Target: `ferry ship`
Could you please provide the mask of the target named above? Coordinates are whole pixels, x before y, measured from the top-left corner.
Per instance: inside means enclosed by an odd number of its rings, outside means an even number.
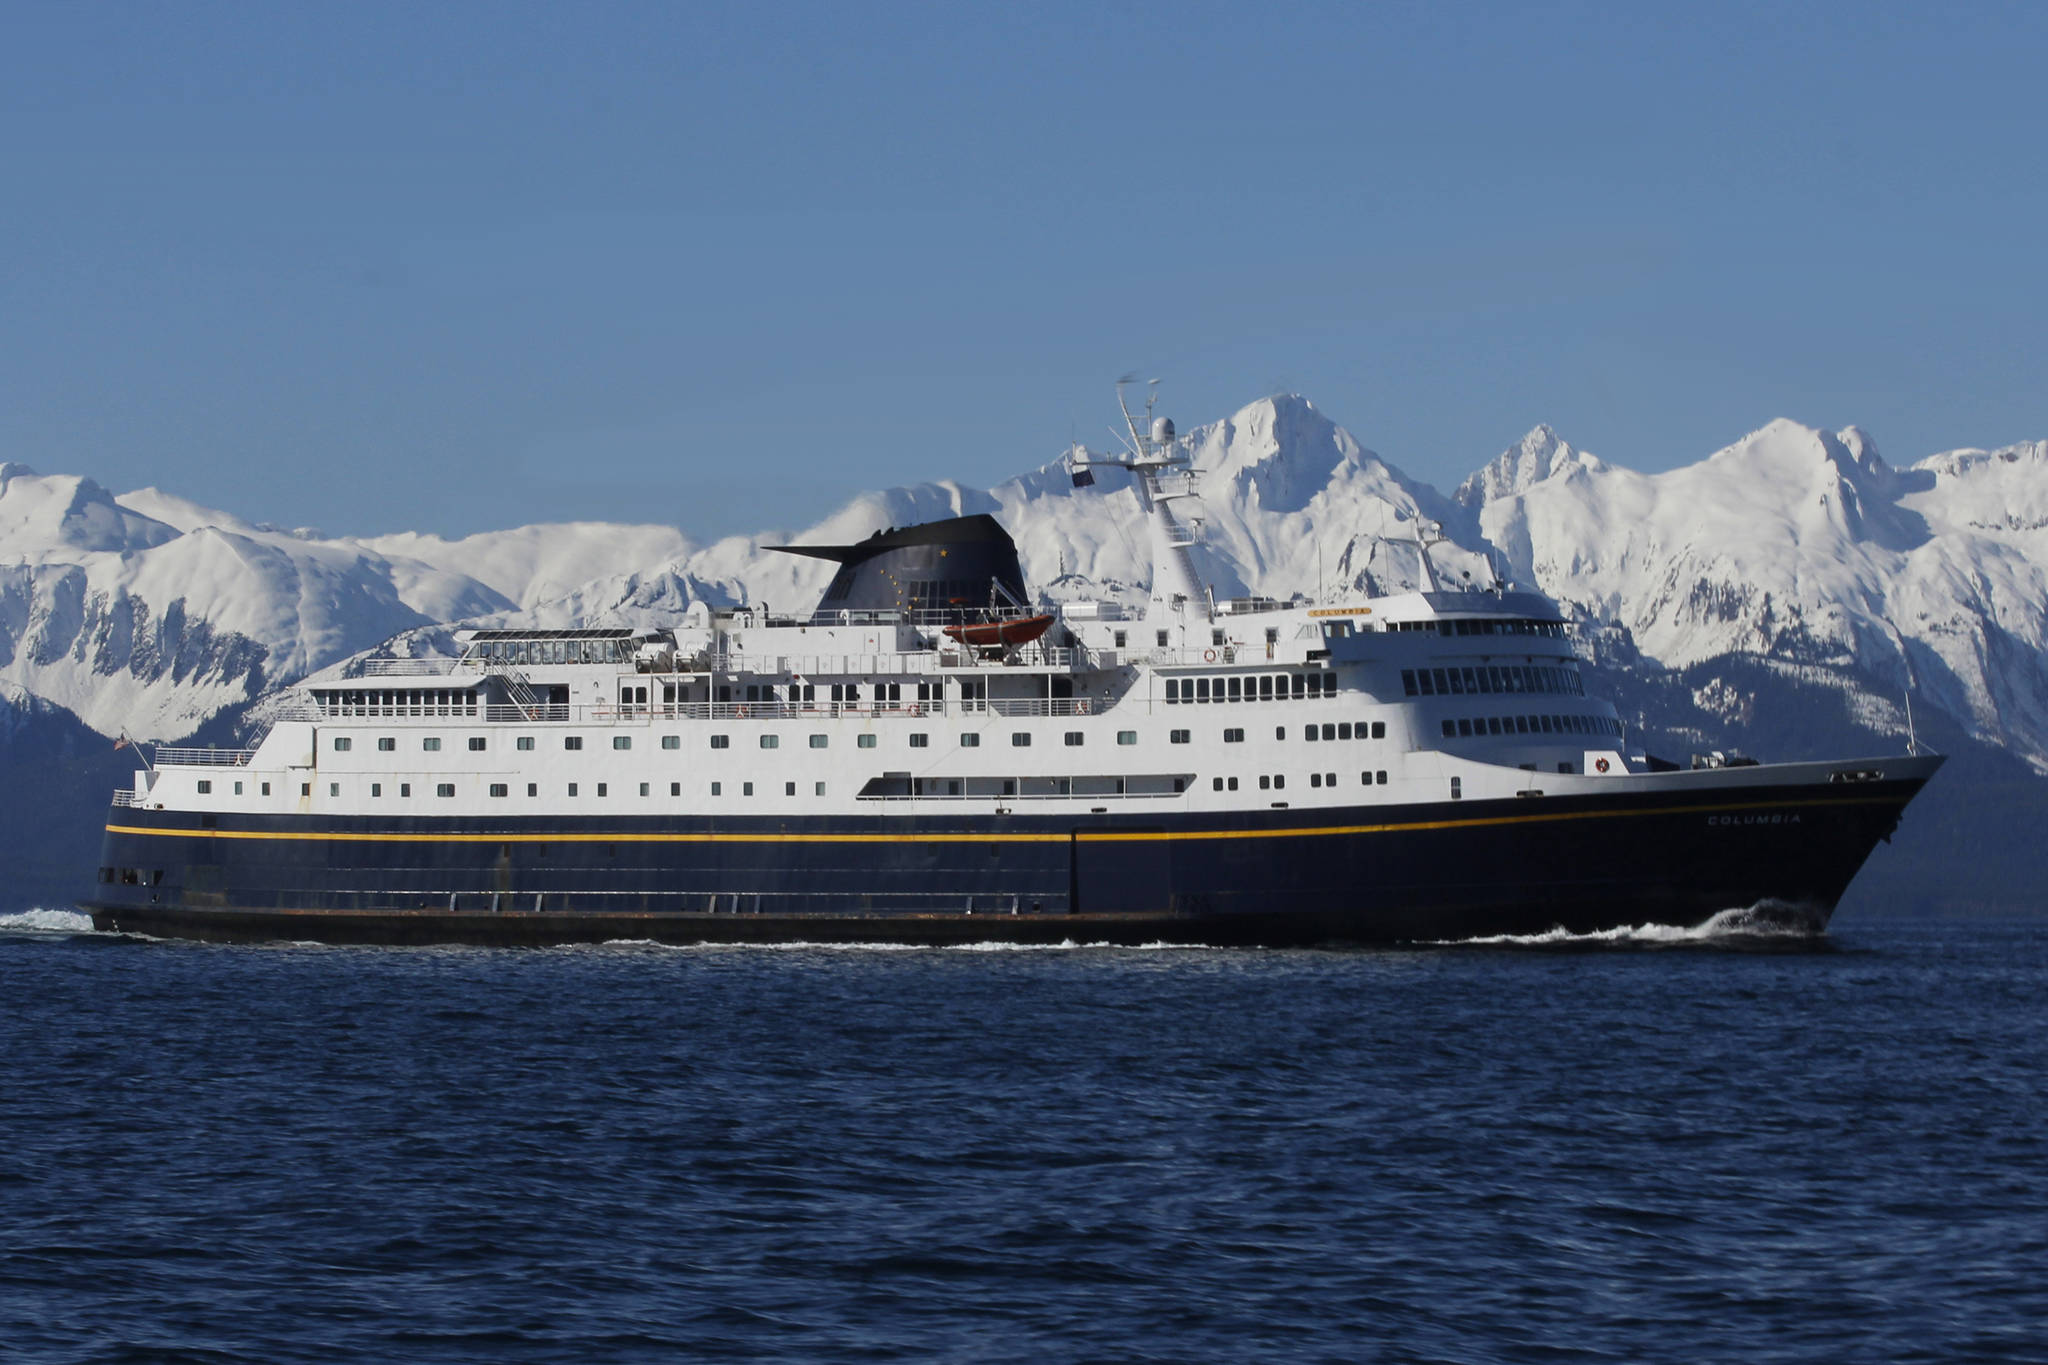
[[[1348,944],[1700,923],[1725,910],[1765,906],[1821,928],[1862,865],[1943,759],[1922,753],[1815,762],[1665,761],[1634,747],[1614,706],[1589,693],[1566,621],[1550,599],[1504,582],[1444,584],[1417,522],[1415,590],[1332,602],[1215,599],[1194,564],[1196,476],[1188,448],[1148,403],[1117,452],[1068,454],[1077,487],[1108,467],[1128,471],[1150,544],[1154,575],[1145,605],[1034,603],[1008,533],[990,516],[970,516],[884,531],[856,544],[780,547],[837,565],[817,609],[800,618],[693,603],[671,629],[466,630],[458,658],[365,660],[299,688],[294,706],[249,748],[160,747],[112,802],[90,912],[98,928],[210,940],[400,943],[747,942]]]

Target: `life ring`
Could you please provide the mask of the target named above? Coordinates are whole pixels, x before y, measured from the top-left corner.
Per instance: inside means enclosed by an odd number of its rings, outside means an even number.
[[[1213,663],[1216,658],[1216,651],[1212,648],[1204,651],[1204,661]]]
[[[1076,714],[1083,715],[1089,714],[1090,708],[1089,699],[1083,698],[1076,701]]]
[[[1596,760],[1595,766],[1597,771],[1604,774],[1609,771],[1610,763],[1607,758],[1602,757]]]
[[[747,718],[749,715],[749,710],[747,706],[743,704],[737,708],[736,714],[740,718]]]
[[[909,709],[909,714],[914,717],[922,716],[923,710],[921,703],[913,703]]]

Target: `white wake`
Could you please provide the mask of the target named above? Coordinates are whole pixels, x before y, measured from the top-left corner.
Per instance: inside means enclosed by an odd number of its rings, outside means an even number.
[[[0,915],[0,932],[16,931],[62,933],[94,932],[91,917],[75,910],[38,909]]]
[[[1796,940],[1822,937],[1826,926],[1825,915],[1779,902],[1766,901],[1750,906],[1724,910],[1693,926],[1650,923],[1577,933],[1558,927],[1535,934],[1505,934],[1430,941],[1428,946],[1541,946],[1615,944],[1672,945],[1751,940]]]

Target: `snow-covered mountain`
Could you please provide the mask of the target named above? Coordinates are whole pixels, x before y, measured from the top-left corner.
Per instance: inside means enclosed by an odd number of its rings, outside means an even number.
[[[1486,579],[1488,557],[1570,605],[1602,659],[1654,674],[1737,657],[1829,681],[1881,729],[1904,723],[1895,699],[1910,675],[1917,705],[1950,713],[1965,731],[2048,771],[2048,443],[1944,453],[1894,470],[1861,431],[1827,432],[1779,420],[1689,467],[1650,476],[1592,457],[1540,426],[1446,496],[1389,465],[1301,397],[1271,397],[1187,434],[1205,492],[1204,559],[1219,596],[1372,593],[1415,581],[1414,518],[1439,521],[1452,542],[1435,552],[1440,574]],[[450,541],[416,533],[352,540],[260,526],[154,489],[114,496],[87,479],[0,465],[0,680],[69,709],[97,731],[175,738],[261,694],[404,634],[440,639],[443,624],[662,623],[693,599],[803,609],[821,592],[830,565],[770,551],[769,545],[855,541],[884,526],[989,511],[1013,531],[1029,578],[1049,597],[1138,600],[1149,571],[1132,489],[1119,473],[1076,491],[1056,458],[990,490],[939,482],[863,495],[817,525],[698,545],[673,528],[592,524],[533,526]],[[1754,690],[1700,685],[1694,702],[1707,723],[1755,704]]]

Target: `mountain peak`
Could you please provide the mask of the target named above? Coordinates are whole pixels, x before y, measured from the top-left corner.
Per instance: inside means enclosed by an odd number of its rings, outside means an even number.
[[[1489,464],[1466,479],[1453,496],[1462,507],[1476,507],[1494,499],[1516,495],[1549,478],[1568,474],[1575,469],[1599,470],[1602,466],[1596,458],[1574,449],[1546,423],[1539,423],[1515,445],[1506,449]]]

